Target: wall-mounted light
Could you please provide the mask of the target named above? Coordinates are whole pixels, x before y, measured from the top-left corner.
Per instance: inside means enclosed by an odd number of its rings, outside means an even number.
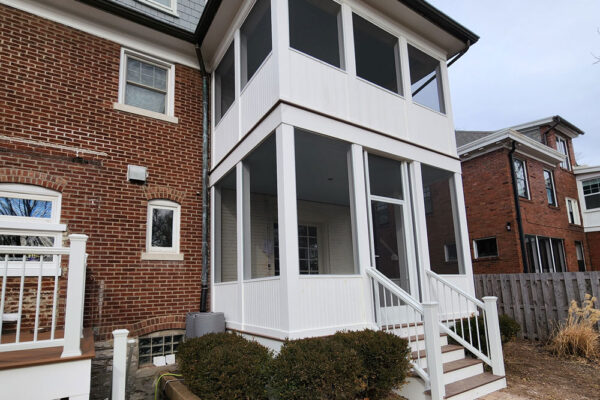
[[[506,225],[506,229],[507,231],[511,231],[511,222],[507,222]]]

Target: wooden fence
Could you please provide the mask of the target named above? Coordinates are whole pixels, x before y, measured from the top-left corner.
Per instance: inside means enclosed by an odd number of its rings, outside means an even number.
[[[486,274],[474,276],[476,294],[478,299],[487,296],[498,296],[498,314],[505,314],[515,319],[521,326],[520,337],[543,340],[550,337],[558,321],[563,321],[567,317],[571,299],[581,303],[586,293],[595,296],[600,302],[600,271],[586,272],[550,273],[536,274]]]

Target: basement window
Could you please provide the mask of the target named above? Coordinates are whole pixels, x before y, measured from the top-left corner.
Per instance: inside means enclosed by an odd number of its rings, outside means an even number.
[[[498,257],[498,252],[497,241],[495,237],[486,238],[478,239],[474,240],[473,243],[475,259],[490,257]]]
[[[289,0],[289,14],[290,46],[295,49],[324,62],[344,70],[344,55],[343,50],[341,5],[331,0]]]
[[[235,101],[235,78],[234,55],[234,42],[232,42],[222,59],[214,74],[215,84],[215,124],[216,126]]]
[[[411,88],[413,102],[423,105],[438,112],[445,113],[444,99],[441,75],[440,61],[430,56],[424,52],[409,44],[408,48]]]
[[[357,76],[388,90],[403,95],[400,68],[399,48],[398,38],[378,27],[360,16],[353,14],[353,20],[355,51]]]
[[[243,89],[267,57],[271,53],[272,47],[271,18],[270,0],[258,0],[243,24],[240,30],[241,48],[241,85]]]
[[[162,357],[177,353],[179,345],[184,342],[184,335],[181,333],[168,334],[161,333],[157,334],[152,334],[146,337],[139,338],[138,353],[138,365],[141,366],[152,364],[155,357]]]

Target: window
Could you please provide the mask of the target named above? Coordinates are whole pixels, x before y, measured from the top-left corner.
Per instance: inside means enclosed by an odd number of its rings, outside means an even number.
[[[570,158],[567,141],[561,137],[556,136],[557,145],[557,149],[558,151],[566,156],[565,160],[560,163],[561,167],[568,170],[571,170],[571,163]]]
[[[566,272],[565,256],[564,249],[564,242],[562,239],[552,238],[530,235],[526,235],[525,241],[528,264],[528,272],[546,273],[553,272]]]
[[[241,85],[243,89],[247,83],[253,76],[260,66],[270,53],[272,48],[271,19],[270,0],[258,0],[251,11],[240,29],[241,51]]]
[[[572,224],[580,225],[581,223],[579,212],[579,209],[577,200],[570,198],[566,198],[566,204],[568,219],[569,223]]]
[[[214,260],[215,272],[214,281],[218,283],[223,282],[238,281],[237,266],[237,189],[236,170],[235,168],[223,178],[215,185],[214,200],[214,213],[215,217],[214,224],[214,237],[221,240],[214,240]]]
[[[344,68],[344,62],[341,8],[340,4],[330,0],[289,0],[290,46],[319,60],[339,68]]]
[[[301,275],[312,274],[320,274],[319,261],[319,252],[317,228],[316,226],[306,225],[299,225],[298,230],[299,265],[299,272]]]
[[[552,172],[548,170],[544,170],[543,172],[544,176],[545,186],[548,204],[553,206],[557,206],[556,200],[553,174]]]
[[[141,3],[146,4],[161,11],[177,15],[177,0],[136,0]]]
[[[497,257],[498,255],[497,241],[495,237],[479,239],[473,240],[474,248],[474,253],[475,259],[483,258],[488,257]]]
[[[423,187],[424,199],[425,212],[427,216],[428,215],[433,213],[433,205],[431,195],[431,190],[429,186],[425,186]]]
[[[221,60],[219,65],[215,71],[215,124],[216,126],[235,101],[235,78],[234,55],[234,43],[232,42]]]
[[[409,62],[411,86],[412,97],[414,102],[418,103],[438,112],[445,113],[445,109],[442,82],[440,68],[440,61],[430,56],[413,46],[409,44],[408,49]]]
[[[356,62],[357,76],[393,92],[403,95],[400,64],[398,38],[390,34],[359,16],[353,13],[354,42]]]
[[[527,174],[526,165],[524,161],[517,159],[513,159],[514,171],[515,176],[514,179],[516,180],[518,195],[524,198],[529,199],[529,194]]]
[[[586,210],[600,208],[600,178],[594,178],[596,179],[587,180],[582,182],[585,205]]]
[[[164,331],[157,334],[152,334],[146,337],[139,338],[138,359],[138,365],[140,366],[153,363],[155,357],[165,357],[165,356],[177,353],[179,345],[184,342],[184,337],[183,333],[165,334]]]
[[[60,220],[61,197],[60,193],[36,186],[16,184],[0,184],[0,246],[60,247],[62,243],[62,232],[67,228],[59,224]],[[49,255],[45,256],[21,254],[0,254],[0,265],[8,259],[8,276],[20,275],[25,260],[25,275],[38,275],[40,266],[42,266],[42,275],[51,275],[59,273],[57,257]]]
[[[139,108],[146,111],[141,114],[156,116],[151,113],[174,116],[174,65],[129,50],[123,49],[121,59],[120,88],[119,103],[133,108],[124,111],[139,112]]]
[[[577,257],[578,269],[581,272],[585,272],[586,268],[585,262],[584,251],[582,242],[579,241],[575,241],[576,257]]]
[[[445,261],[448,262],[457,262],[457,252],[456,245],[457,244],[453,243],[451,244],[447,244],[444,246],[445,256]]]
[[[180,217],[180,205],[174,202],[160,199],[161,200],[153,200],[148,203],[147,232],[147,236],[146,253],[144,258],[155,259],[161,259],[161,256],[167,256],[164,258],[171,259],[168,255],[179,256]],[[151,257],[156,254],[159,257]],[[173,257],[179,259],[182,257]]]

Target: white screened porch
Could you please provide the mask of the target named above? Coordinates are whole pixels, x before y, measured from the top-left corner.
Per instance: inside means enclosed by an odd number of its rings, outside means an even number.
[[[382,320],[376,309],[383,307],[395,321],[408,321],[405,306],[385,302],[381,293],[378,308],[374,299],[376,295],[368,269],[375,268],[418,303],[429,299],[430,283],[424,271],[433,270],[468,294],[473,294],[471,269],[459,165],[440,155],[393,140],[376,141],[369,131],[352,137],[346,124],[339,123],[335,136],[329,135],[332,125],[320,131],[300,123],[291,125],[268,118],[216,167],[211,175],[212,229],[211,310],[224,312],[228,329],[280,340],[332,334],[337,331],[380,327]],[[461,308],[458,298],[452,300],[452,292],[440,292],[440,312],[450,316]],[[281,105],[274,114],[291,117],[292,107]],[[380,146],[387,141],[394,146]]]

